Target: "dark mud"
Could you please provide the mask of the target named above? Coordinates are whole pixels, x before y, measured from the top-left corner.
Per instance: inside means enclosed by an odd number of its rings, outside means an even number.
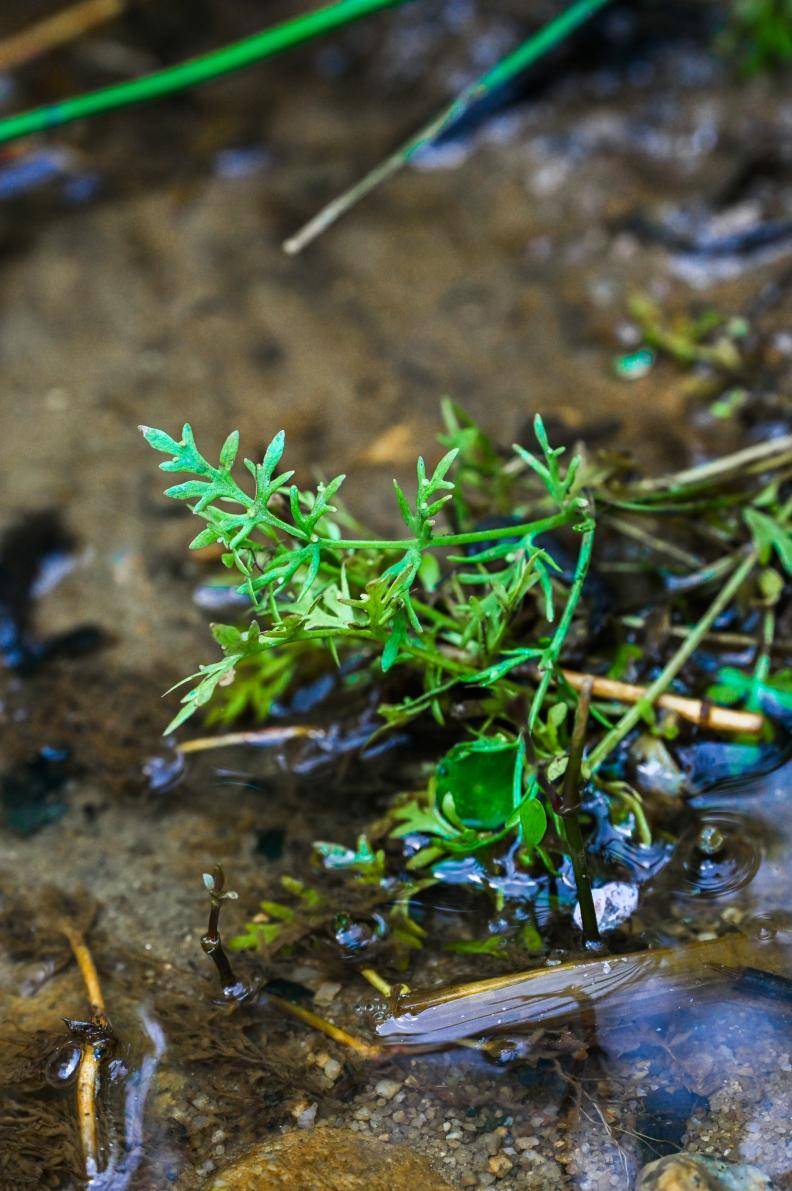
[[[592,433],[660,469],[759,439],[785,420],[792,365],[788,223],[791,216],[789,84],[764,78],[740,85],[708,50],[710,15],[669,28],[682,6],[650,7],[647,26],[621,6],[521,94],[448,141],[370,200],[301,259],[285,259],[279,242],[517,36],[522,6],[411,5],[328,44],[172,102],[67,131],[49,141],[61,156],[36,188],[8,184],[8,160],[0,159],[0,316],[2,529],[19,525],[27,548],[40,509],[61,513],[75,566],[12,622],[33,643],[58,641],[86,623],[103,631],[104,650],[69,658],[58,650],[33,672],[0,671],[0,748],[3,947],[0,951],[0,1187],[80,1185],[67,1018],[85,1014],[85,993],[54,919],[68,912],[89,934],[118,1045],[101,1099],[100,1133],[108,1154],[115,1144],[119,1188],[201,1187],[246,1147],[283,1126],[339,1125],[379,1141],[406,1141],[455,1187],[628,1188],[640,1163],[678,1146],[756,1162],[782,1186],[792,1186],[788,1131],[792,1042],[784,987],[747,974],[743,988],[654,1017],[552,1029],[500,1050],[395,1058],[374,1068],[262,1004],[218,1006],[216,977],[199,949],[206,909],[199,873],[220,860],[241,900],[224,910],[228,934],[239,929],[285,873],[314,879],[309,847],[316,838],[348,842],[383,809],[398,779],[398,752],[344,773],[328,767],[302,779],[292,773],[294,754],[239,751],[189,762],[182,776],[160,734],[173,706],[159,695],[204,656],[206,614],[191,597],[208,570],[184,552],[192,530],[158,495],[163,485],[135,428],[139,422],[174,428],[189,417],[200,440],[217,443],[236,425],[252,452],[283,425],[292,465],[350,471],[349,501],[377,527],[389,524],[391,475],[405,476],[434,439],[438,398],[449,392],[505,442],[539,409],[570,435]],[[747,816],[760,861],[754,879],[713,900],[687,897],[681,883],[649,885],[623,946],[715,935],[789,906],[788,769],[746,790],[703,795],[694,813]],[[257,27],[253,6],[150,6],[22,74],[10,103],[20,106],[185,55]],[[729,420],[707,412],[734,379],[704,377],[705,400],[691,392],[690,375],[663,356],[642,380],[618,380],[611,362],[640,339],[626,303],[633,289],[649,293],[671,314],[709,307],[753,318],[750,366],[738,379],[755,400]],[[314,1007],[358,1034],[370,1030],[368,987],[343,959],[310,951],[272,971],[314,995]],[[420,956],[412,982],[428,986],[499,971],[491,957]],[[33,12],[29,4],[4,6],[0,32]],[[243,979],[254,974],[253,960],[235,960]]]

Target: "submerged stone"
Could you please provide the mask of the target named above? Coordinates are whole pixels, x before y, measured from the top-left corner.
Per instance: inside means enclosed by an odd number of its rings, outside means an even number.
[[[272,1138],[252,1148],[238,1161],[217,1176],[211,1184],[211,1191],[253,1191],[258,1188],[288,1188],[292,1191],[398,1191],[451,1191],[450,1185],[423,1160],[406,1147],[363,1137],[347,1129],[321,1127],[314,1130],[294,1132]]]
[[[684,1154],[680,1153],[651,1162],[641,1170],[636,1186],[636,1191],[772,1191],[772,1184],[769,1178],[755,1166],[747,1164],[733,1164],[722,1160],[695,1154]]]

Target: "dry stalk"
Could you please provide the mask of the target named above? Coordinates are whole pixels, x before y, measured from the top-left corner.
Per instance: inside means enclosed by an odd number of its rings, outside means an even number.
[[[761,733],[765,724],[764,717],[759,713],[739,710],[712,704],[702,700],[665,693],[656,698],[656,706],[666,709],[699,726],[717,732],[755,735]],[[647,687],[627,683],[600,676],[593,676],[565,669],[560,672],[573,689],[580,691],[587,680],[592,679],[592,693],[594,697],[607,698],[626,704],[636,704],[647,694]]]
[[[122,13],[128,6],[128,0],[82,0],[65,9],[30,25],[0,42],[0,71],[8,71],[22,66],[46,53],[72,42]]]
[[[81,1039],[81,1055],[76,1084],[77,1115],[86,1177],[91,1180],[99,1171],[99,1151],[96,1106],[100,1067],[106,1041],[110,1035],[110,1026],[105,1011],[105,1003],[97,971],[90,951],[81,933],[68,922],[60,922],[59,929],[68,941],[84,983],[90,1008],[90,1020]]]

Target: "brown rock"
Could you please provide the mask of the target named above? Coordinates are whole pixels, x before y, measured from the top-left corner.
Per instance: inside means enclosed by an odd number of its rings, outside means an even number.
[[[733,1164],[720,1159],[710,1158],[701,1155],[680,1153],[662,1158],[645,1166],[640,1173],[636,1186],[636,1191],[772,1191],[771,1180],[756,1167],[748,1164]]]
[[[453,1191],[452,1187],[423,1160],[404,1146],[381,1142],[342,1128],[320,1127],[310,1132],[292,1132],[271,1138],[248,1151],[241,1159],[217,1175],[211,1185],[211,1191],[254,1191],[283,1188],[293,1191],[418,1191]]]

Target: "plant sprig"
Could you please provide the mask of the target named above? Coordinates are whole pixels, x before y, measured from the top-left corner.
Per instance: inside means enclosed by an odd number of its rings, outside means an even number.
[[[220,660],[202,666],[167,731],[172,731],[212,698],[220,684],[232,680],[236,666],[260,654],[313,640],[336,656],[343,641],[354,641],[378,652],[383,672],[404,661],[423,674],[426,691],[452,681],[494,683],[518,663],[507,653],[510,623],[531,589],[538,588],[547,620],[554,616],[551,574],[559,569],[547,551],[532,544],[537,536],[584,518],[578,529],[587,530],[586,500],[573,492],[577,461],[562,474],[558,460],[561,451],[550,448],[540,417],[535,426],[544,461],[531,464],[544,482],[553,514],[493,528],[442,532],[436,520],[456,494],[451,474],[461,448],[453,445],[430,473],[421,457],[416,466],[416,494],[413,504],[394,480],[397,507],[410,537],[389,539],[345,537],[333,502],[345,478],[342,474],[312,490],[298,488],[291,471],[279,471],[286,440],[282,431],[271,440],[260,463],[243,460],[254,484],[252,493],[240,485],[233,474],[240,440],[236,431],[226,439],[215,466],[198,450],[191,427],[185,424],[179,442],[161,430],[141,427],[148,444],[169,457],[160,468],[194,476],[165,490],[170,498],[191,502],[192,512],[207,524],[190,544],[193,550],[220,544],[223,561],[241,580],[237,590],[248,597],[254,617],[246,629],[217,624],[211,629],[224,654]],[[467,554],[446,554],[448,596],[437,598],[438,552],[462,547]],[[556,662],[562,641],[557,632],[541,663],[548,674]],[[574,611],[575,600],[560,626],[565,634]]]

